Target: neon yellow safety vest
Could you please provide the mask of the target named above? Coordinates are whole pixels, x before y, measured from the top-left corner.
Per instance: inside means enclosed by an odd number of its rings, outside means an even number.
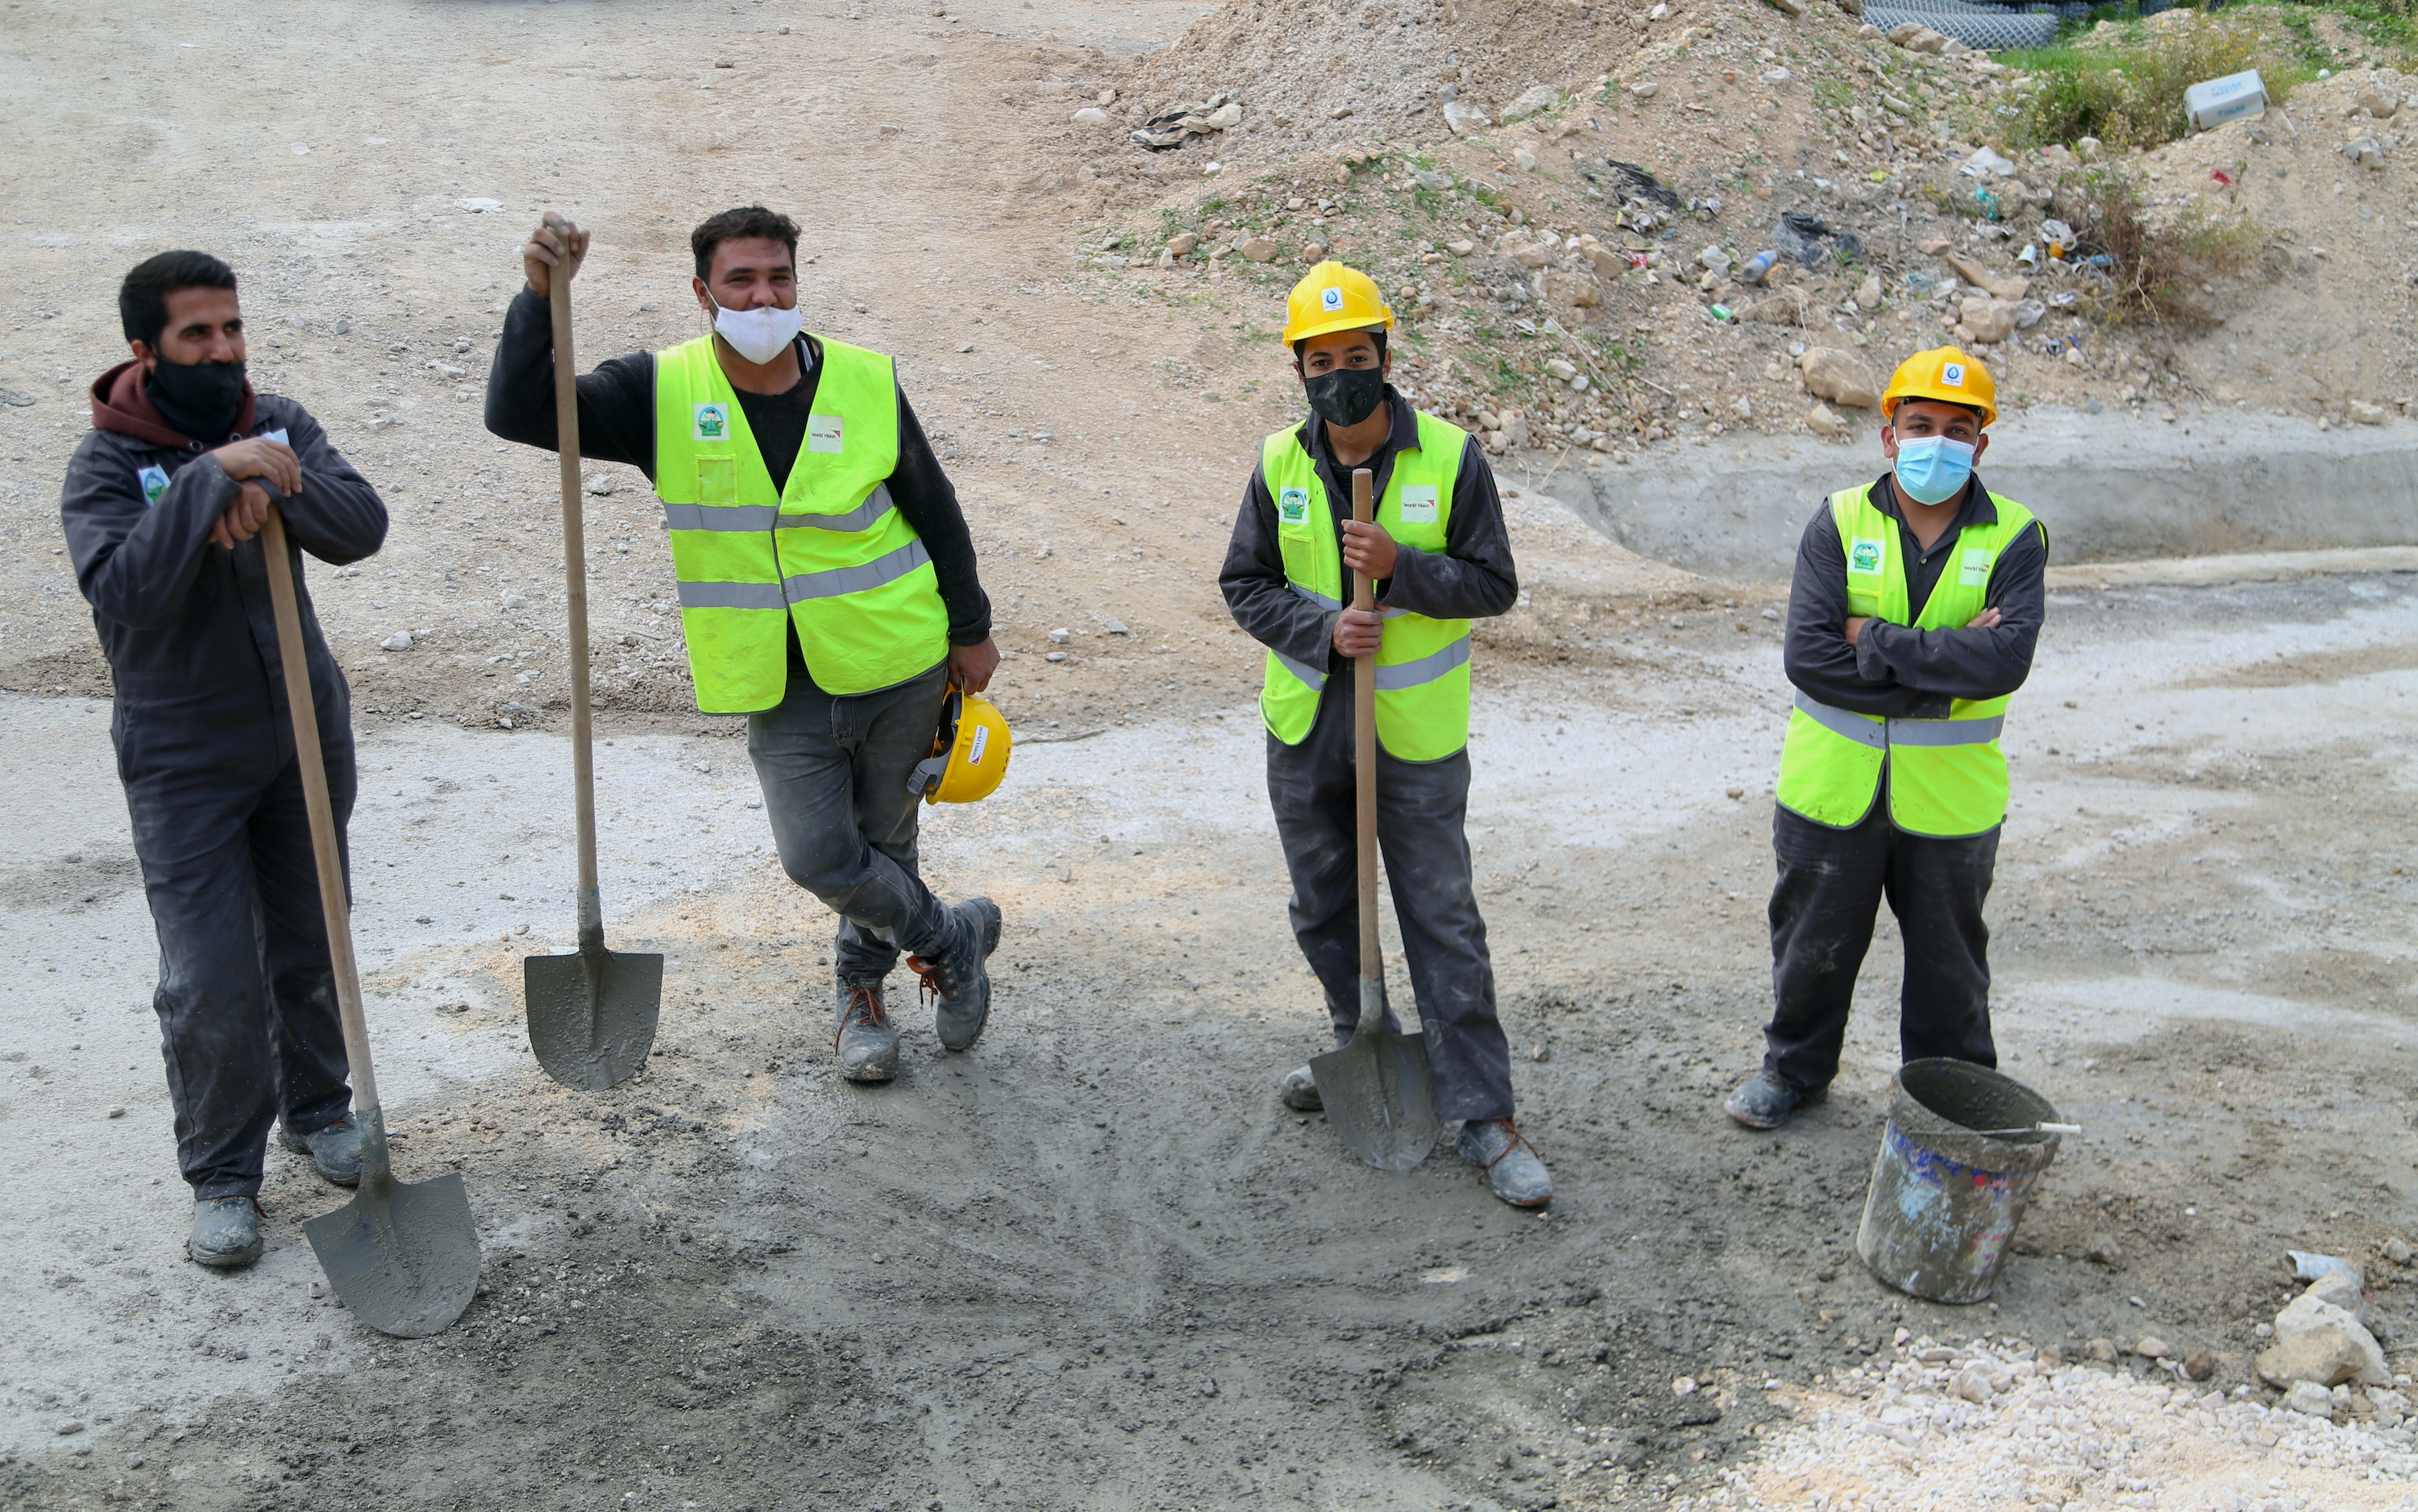
[[[2010,790],[2008,768],[1998,741],[2008,699],[1954,700],[1945,720],[1885,719],[1823,705],[1799,691],[1787,728],[1776,797],[1780,804],[1817,824],[1850,829],[1869,816],[1886,769],[1892,821],[1899,830],[1939,838],[1983,834],[2004,821]],[[2002,551],[2029,528],[2043,528],[2025,507],[1993,494],[1997,523],[1966,527],[1919,618],[1911,616],[1899,523],[1873,504],[1871,484],[1833,495],[1829,502],[1846,560],[1849,615],[1927,630],[1962,628],[1985,608],[1990,576]]]
[[[776,707],[786,695],[788,634],[796,634],[815,683],[835,695],[866,693],[898,684],[930,669],[947,655],[948,617],[926,547],[891,501],[885,483],[898,458],[897,399],[890,358],[820,337],[820,371],[804,441],[781,492],[777,492],[708,336],[656,354],[656,491],[665,507],[697,705],[707,713],[746,713]]]
[[[1467,745],[1471,705],[1470,624],[1385,608],[1377,657],[1376,736],[1388,753],[1402,760],[1423,762],[1447,758]],[[1263,474],[1277,510],[1280,548],[1288,580],[1294,592],[1328,610],[1344,607],[1346,591],[1338,528],[1314,463],[1296,426],[1272,435],[1263,442]],[[1399,451],[1374,517],[1400,548],[1444,553],[1452,498],[1468,434],[1447,421],[1417,412],[1417,448]],[[1269,652],[1261,704],[1268,730],[1287,744],[1299,744],[1314,725],[1326,672]]]

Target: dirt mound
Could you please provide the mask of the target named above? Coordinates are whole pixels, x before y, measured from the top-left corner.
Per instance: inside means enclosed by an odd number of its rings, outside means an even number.
[[[1425,405],[1483,433],[1498,452],[1539,446],[1628,460],[1644,444],[1736,430],[1848,435],[1868,426],[1881,380],[1906,353],[1953,341],[1985,358],[2004,406],[2254,407],[2379,423],[2403,411],[2413,384],[2405,343],[2332,343],[2326,333],[2397,323],[2410,299],[2400,185],[2408,84],[2388,69],[2310,82],[2270,115],[2143,153],[2077,143],[2022,147],[2034,98],[2060,84],[2053,56],[2028,73],[1967,50],[1913,51],[1826,4],[1793,17],[1760,2],[1652,6],[1380,0],[1339,6],[1232,0],[1169,50],[1139,59],[1068,134],[1079,162],[1075,201],[1106,222],[1076,255],[1110,281],[1160,286],[1206,276],[1247,337],[1274,324],[1274,302],[1310,261],[1340,255],[1377,276],[1405,324],[1399,374]],[[2152,48],[2191,27],[2234,26],[2272,43],[2263,11],[2210,23],[2181,12],[2137,27],[2099,29],[2084,46]],[[2311,39],[2291,56],[2336,55]]]

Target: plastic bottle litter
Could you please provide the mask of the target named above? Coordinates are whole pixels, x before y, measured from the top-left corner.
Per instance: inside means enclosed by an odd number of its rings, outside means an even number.
[[[1729,254],[1718,246],[1706,246],[1698,253],[1697,262],[1718,277],[1726,275],[1734,264]]]
[[[2259,73],[2252,69],[2191,85],[2184,92],[2184,107],[2188,122],[2195,130],[2207,130],[2227,121],[2262,115],[2268,100]]]
[[[1737,276],[1738,283],[1749,285],[1758,285],[1762,283],[1777,262],[1779,254],[1773,251],[1765,251],[1754,255],[1737,269]]]

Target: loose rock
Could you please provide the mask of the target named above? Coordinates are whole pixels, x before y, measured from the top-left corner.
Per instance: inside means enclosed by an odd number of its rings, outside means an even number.
[[[1549,85],[1538,84],[1529,87],[1502,110],[1499,119],[1503,125],[1510,125],[1534,116],[1553,108],[1560,101],[1557,92]]]
[[[413,645],[413,638],[408,631],[398,631],[380,642],[381,649],[390,652],[399,652],[410,650]]]
[[[1819,397],[1848,407],[1870,408],[1880,403],[1880,383],[1866,367],[1847,352],[1829,347],[1809,347],[1799,360],[1800,373],[1807,389]]]
[[[2286,1394],[2281,1404],[2286,1410],[2310,1416],[2331,1420],[2334,1415],[2334,1400],[2330,1391],[2310,1382],[2303,1381],[2295,1384]]]

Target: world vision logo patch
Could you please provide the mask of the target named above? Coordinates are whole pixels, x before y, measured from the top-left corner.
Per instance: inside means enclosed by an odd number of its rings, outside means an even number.
[[[156,506],[169,487],[169,477],[164,469],[155,465],[139,469],[138,480],[146,506]]]
[[[721,441],[728,438],[728,415],[726,406],[719,403],[700,403],[693,405],[693,439],[698,441]]]
[[[1883,545],[1878,540],[1859,540],[1853,541],[1849,557],[1848,571],[1858,573],[1876,573],[1882,570]]]
[[[1289,525],[1300,525],[1307,523],[1308,504],[1307,490],[1300,488],[1286,488],[1281,491],[1278,501],[1279,522]]]

